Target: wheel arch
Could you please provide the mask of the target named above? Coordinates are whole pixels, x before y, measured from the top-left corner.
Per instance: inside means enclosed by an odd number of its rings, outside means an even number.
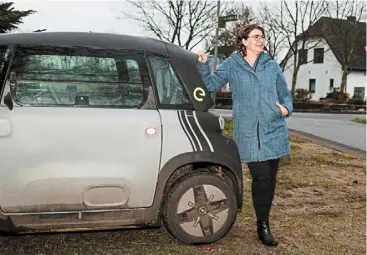
[[[173,185],[183,177],[192,172],[207,170],[209,172],[215,172],[219,175],[218,167],[220,167],[224,178],[227,182],[231,182],[233,188],[236,196],[238,209],[242,209],[243,186],[242,171],[242,167],[241,163],[236,161],[227,155],[216,153],[191,152],[178,155],[171,159],[162,167],[160,173],[159,171],[154,200],[152,208],[155,215],[149,214],[146,220],[153,223],[157,220],[160,221],[161,215],[161,210],[167,193]]]

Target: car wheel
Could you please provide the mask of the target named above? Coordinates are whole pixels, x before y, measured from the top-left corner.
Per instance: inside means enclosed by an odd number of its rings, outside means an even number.
[[[206,172],[199,172],[185,176],[177,183],[173,187],[169,192],[163,208],[163,221],[165,226],[171,235],[180,241],[187,244],[196,244],[213,243],[224,237],[232,227],[236,217],[237,211],[237,201],[234,192],[225,180],[216,175]]]

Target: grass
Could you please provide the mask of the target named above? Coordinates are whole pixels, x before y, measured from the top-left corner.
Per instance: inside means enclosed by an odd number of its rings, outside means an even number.
[[[268,248],[264,246],[257,240],[254,215],[251,197],[251,180],[247,167],[244,173],[244,186],[245,190],[243,198],[244,205],[242,211],[238,216],[234,227],[226,237],[215,244],[202,246],[187,246],[178,242],[170,236],[164,228],[151,230],[133,230],[29,235],[14,237],[0,237],[1,254],[95,254],[232,254],[362,254],[366,254],[365,239],[366,226],[365,214],[366,200],[365,189],[366,185],[365,172],[365,161],[329,149],[291,136],[290,141],[292,149],[292,156],[282,159],[278,177],[277,190],[271,214],[271,222],[273,231],[279,241],[279,246],[275,248]],[[231,122],[227,122],[226,127],[231,128]],[[230,136],[232,130],[226,130]]]
[[[225,120],[225,128],[223,132],[226,136],[233,137],[233,121],[231,120]]]
[[[357,119],[354,119],[351,121],[362,124],[366,124],[366,118],[355,118]]]

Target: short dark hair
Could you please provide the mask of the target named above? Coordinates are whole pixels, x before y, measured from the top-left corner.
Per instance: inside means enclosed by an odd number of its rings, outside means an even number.
[[[256,24],[250,24],[241,27],[238,29],[236,39],[236,46],[238,50],[242,51],[245,56],[246,56],[246,47],[243,45],[242,40],[243,39],[248,39],[248,37],[252,30],[256,29],[260,30],[263,34],[265,37],[265,33],[264,30],[260,25]]]

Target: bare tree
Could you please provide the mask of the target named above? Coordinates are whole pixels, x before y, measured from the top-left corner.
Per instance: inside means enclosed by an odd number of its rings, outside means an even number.
[[[151,32],[153,35],[161,40],[176,44],[188,50],[192,50],[196,46],[201,43],[204,39],[214,31],[216,20],[216,1],[205,0],[201,1],[166,1],[152,0],[148,1],[140,0],[136,1],[132,0],[127,2],[130,3],[136,11],[131,13],[123,12],[125,16],[139,22],[145,30]]]
[[[283,46],[281,41],[285,41],[289,51],[282,62],[285,63],[293,56],[292,71],[292,85],[291,92],[294,97],[298,72],[301,66],[306,63],[304,54],[305,50],[317,46],[319,42],[314,43],[311,45],[307,43],[310,38],[308,32],[309,28],[315,24],[325,13],[327,5],[325,0],[315,1],[290,1],[282,0],[279,4],[270,6],[269,3],[261,3],[261,7],[263,10],[263,18],[265,23],[275,38],[269,38],[273,41],[272,50],[278,53],[281,49],[279,45]],[[283,71],[285,66],[283,65]]]
[[[262,10],[259,11],[259,18],[258,22],[262,25],[265,31],[266,41],[266,47],[269,53],[274,60],[279,60],[278,57],[282,50],[287,47],[287,35],[283,33],[279,33],[279,28],[273,24],[273,20],[276,19],[280,20],[280,12],[273,12],[269,6],[261,3]]]
[[[366,20],[366,13],[365,4],[363,1],[347,0],[341,1],[337,0],[329,1],[327,10],[328,16],[332,18],[329,20],[328,25],[323,32],[325,37],[327,36],[336,56],[341,63],[342,67],[342,77],[340,87],[340,99],[344,99],[344,94],[347,83],[347,76],[351,70],[355,67],[357,58],[360,56],[365,57],[365,53],[363,47],[365,45],[366,35],[366,23],[362,23],[359,21]]]

